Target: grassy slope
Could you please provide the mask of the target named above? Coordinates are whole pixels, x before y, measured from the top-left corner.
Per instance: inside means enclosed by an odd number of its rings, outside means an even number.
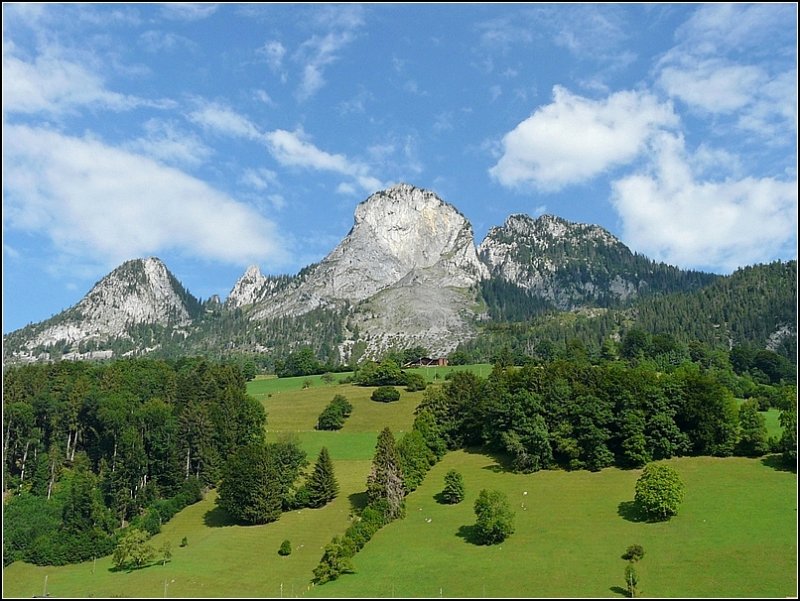
[[[42,594],[46,574],[49,595],[67,597],[163,596],[166,579],[168,597],[272,597],[285,596],[438,596],[501,596],[619,596],[625,562],[618,557],[630,543],[641,543],[648,553],[638,567],[642,590],[646,596],[796,596],[796,475],[767,468],[760,460],[696,458],[673,460],[687,484],[687,497],[679,515],[670,524],[647,524],[628,521],[618,513],[631,498],[638,471],[546,472],[526,476],[499,472],[491,457],[463,452],[449,453],[408,500],[408,517],[385,528],[354,558],[358,573],[307,591],[311,574],[330,538],[345,531],[353,504],[361,501],[378,431],[388,424],[396,435],[411,428],[413,410],[423,394],[403,392],[399,403],[381,404],[368,400],[371,389],[317,382],[303,391],[301,378],[256,380],[247,387],[267,407],[269,438],[295,431],[312,463],[322,445],[329,447],[342,493],[326,508],[287,513],[275,524],[247,527],[232,525],[214,504],[214,494],[177,515],[152,542],[157,547],[169,539],[173,548],[172,562],[127,573],[112,573],[110,558],[64,567],[38,567],[17,562],[3,571],[3,596],[24,597]],[[505,544],[490,548],[474,546],[458,534],[475,521],[471,506],[481,486],[505,490],[517,507],[517,531]],[[317,416],[335,394],[345,394],[355,409],[341,432],[313,431]],[[454,508],[437,504],[432,496],[441,490],[443,475],[452,466],[464,473],[468,499]],[[276,554],[282,539],[290,539],[294,553],[285,559]],[[186,535],[188,547],[177,546]]]
[[[407,500],[408,518],[385,527],[355,558],[356,573],[314,590],[313,595],[340,597],[435,596],[573,597],[620,596],[625,562],[619,558],[629,544],[639,543],[647,554],[637,567],[644,596],[732,597],[797,595],[796,474],[766,468],[759,459],[685,458],[671,461],[687,484],[687,494],[678,516],[668,523],[652,524],[626,519],[639,470],[606,469],[598,473],[548,471],[526,476],[501,472],[489,456],[458,452],[449,454]],[[473,504],[481,488],[500,489],[508,495],[516,512],[516,533],[499,546],[484,547],[469,543],[469,528],[474,522]],[[442,489],[444,473],[452,467],[463,472],[468,497],[458,506],[439,505],[432,497]]]

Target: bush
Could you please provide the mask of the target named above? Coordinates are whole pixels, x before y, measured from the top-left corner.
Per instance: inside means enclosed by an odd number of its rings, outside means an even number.
[[[651,521],[663,521],[676,514],[684,495],[684,486],[675,469],[667,465],[659,464],[648,464],[644,469],[635,486],[635,502]]]
[[[343,427],[345,419],[350,416],[352,409],[352,404],[343,395],[337,394],[319,416],[316,429],[321,430],[338,430]]]
[[[395,388],[391,386],[382,386],[373,391],[371,398],[373,401],[384,402],[392,402],[400,400],[400,392]]]
[[[425,379],[421,374],[417,373],[406,373],[405,378],[406,390],[410,392],[425,390],[427,386],[427,383]]]
[[[282,556],[287,556],[291,554],[292,550],[290,541],[287,539],[282,542],[278,551],[278,554]]]
[[[626,551],[622,556],[622,560],[623,559],[634,562],[638,561],[643,558],[645,553],[642,546],[637,544],[635,544],[628,547]]]

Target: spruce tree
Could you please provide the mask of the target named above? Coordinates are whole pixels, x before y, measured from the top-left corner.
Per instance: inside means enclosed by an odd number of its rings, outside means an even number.
[[[333,465],[326,447],[322,447],[312,473],[309,478],[305,486],[307,492],[308,506],[314,508],[321,507],[334,499],[338,493],[338,484],[334,476]]]
[[[403,509],[405,489],[400,459],[392,432],[387,426],[379,435],[376,447],[376,451],[371,470],[367,480],[367,493],[371,503],[384,500],[388,503],[387,518],[394,519],[402,515]]]

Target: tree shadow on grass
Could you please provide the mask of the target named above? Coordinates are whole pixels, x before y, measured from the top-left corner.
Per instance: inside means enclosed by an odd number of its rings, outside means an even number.
[[[433,496],[434,500],[439,504],[444,505],[449,505],[448,501],[446,501],[445,496],[443,491],[440,491]]]
[[[122,572],[129,573],[147,568],[153,566],[157,565],[161,565],[161,561],[152,561],[145,564],[138,566],[128,564],[119,567],[115,566],[108,567],[108,571],[112,573],[120,573]]]
[[[491,471],[495,473],[513,473],[512,462],[510,457],[504,454],[492,450],[485,447],[469,447],[464,449],[465,452],[469,454],[474,454],[487,456],[494,460],[493,464],[485,465],[482,469]]]
[[[769,467],[778,471],[797,473],[797,464],[792,465],[785,462],[781,454],[772,454],[764,457],[761,460],[762,465]]]
[[[628,521],[633,522],[646,522],[648,521],[647,517],[640,509],[634,501],[624,501],[619,503],[617,512],[619,516]]]
[[[366,491],[350,494],[348,497],[351,507],[352,511],[361,511],[367,506],[368,502],[368,495]]]
[[[218,506],[206,512],[203,519],[206,526],[211,527],[224,527],[238,525],[242,524],[221,507]]]
[[[624,597],[629,597],[628,592],[627,590],[621,587],[617,586],[612,586],[609,590],[614,593],[618,594]]]
[[[462,539],[471,544],[477,545],[481,545],[480,539],[478,535],[478,528],[474,525],[462,525],[455,534]]]

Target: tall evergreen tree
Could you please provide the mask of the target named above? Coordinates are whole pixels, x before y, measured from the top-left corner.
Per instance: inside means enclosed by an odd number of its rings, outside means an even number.
[[[323,447],[320,452],[315,465],[313,471],[305,485],[307,491],[308,505],[313,508],[321,507],[331,501],[337,496],[339,491],[338,484],[335,478],[333,466],[327,447]]]
[[[402,516],[404,506],[404,499],[405,489],[401,464],[394,437],[390,429],[386,427],[379,435],[376,447],[376,451],[370,473],[367,480],[367,491],[370,502],[385,500],[388,504],[387,518],[392,519]]]

